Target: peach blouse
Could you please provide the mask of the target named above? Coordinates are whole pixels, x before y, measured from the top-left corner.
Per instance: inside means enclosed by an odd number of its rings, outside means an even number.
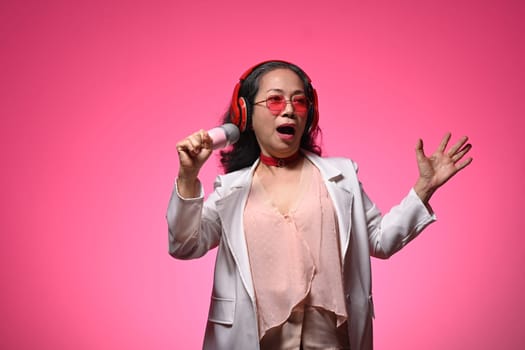
[[[260,339],[269,329],[282,325],[288,319],[294,309],[307,305],[319,307],[332,312],[337,316],[337,327],[347,319],[342,282],[342,272],[336,218],[333,206],[318,169],[305,158],[299,184],[301,194],[287,214],[283,214],[273,205],[260,180],[255,173],[244,213],[244,227],[256,298]]]

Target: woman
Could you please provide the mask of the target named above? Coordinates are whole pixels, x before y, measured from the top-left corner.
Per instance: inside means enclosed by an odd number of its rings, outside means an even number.
[[[167,214],[170,254],[181,259],[197,258],[218,246],[213,289],[204,345],[206,349],[372,349],[372,329],[373,307],[371,287],[370,256],[387,258],[407,244],[435,219],[428,203],[434,191],[473,160],[465,157],[471,147],[465,136],[447,151],[450,135],[446,135],[432,157],[425,157],[421,139],[416,148],[419,177],[407,196],[384,217],[363,191],[356,175],[357,166],[350,160],[339,158],[323,158],[316,142],[318,115],[317,96],[307,75],[298,66],[282,61],[266,61],[252,68],[243,75],[235,88],[230,109],[224,120],[238,125],[241,131],[240,141],[220,155],[226,174],[217,177],[214,191],[206,201],[198,177],[199,171],[212,152],[212,140],[205,130],[200,130],[177,143],[180,166],[175,188],[170,201]]]

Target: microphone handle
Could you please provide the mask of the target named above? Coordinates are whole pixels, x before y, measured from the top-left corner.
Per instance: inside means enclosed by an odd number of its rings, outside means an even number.
[[[229,145],[229,144],[226,133],[224,129],[220,127],[218,127],[208,130],[208,133],[212,140],[212,149],[215,150],[223,148]]]

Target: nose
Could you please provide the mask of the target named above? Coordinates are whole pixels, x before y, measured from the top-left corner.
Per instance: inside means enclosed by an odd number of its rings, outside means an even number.
[[[291,100],[285,100],[285,105],[283,110],[282,113],[283,116],[287,116],[289,117],[294,115],[294,108]]]

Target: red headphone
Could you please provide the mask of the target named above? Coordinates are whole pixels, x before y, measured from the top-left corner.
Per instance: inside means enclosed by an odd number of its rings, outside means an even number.
[[[231,105],[230,114],[230,121],[237,126],[242,133],[246,129],[247,119],[247,102],[243,97],[239,97],[239,91],[242,84],[247,77],[256,69],[262,65],[271,62],[277,62],[292,65],[290,62],[279,60],[269,60],[260,63],[247,70],[240,78],[234,89]],[[317,127],[319,118],[318,103],[317,92],[313,87],[310,78],[303,72],[306,77],[311,88],[312,89],[313,99],[312,103],[313,113],[311,124],[307,132],[309,132]]]

